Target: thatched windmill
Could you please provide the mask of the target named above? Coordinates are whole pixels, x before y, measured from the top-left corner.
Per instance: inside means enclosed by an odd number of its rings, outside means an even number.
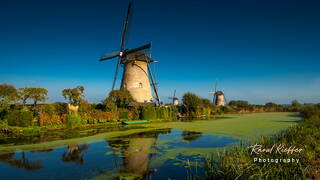
[[[219,106],[224,106],[226,103],[226,99],[224,93],[221,91],[217,91],[217,83],[216,81],[215,88],[214,92],[210,92],[210,94],[213,94],[213,101],[214,105]]]
[[[169,99],[172,99],[172,104],[175,106],[179,105],[179,100],[176,96],[176,91],[175,89],[172,97],[169,97]]]
[[[160,100],[157,89],[156,84],[153,78],[152,72],[149,63],[156,62],[147,55],[151,47],[151,43],[146,44],[137,48],[129,49],[125,47],[126,43],[128,28],[129,20],[131,15],[132,9],[132,2],[130,2],[128,6],[126,17],[124,23],[124,28],[122,34],[120,46],[120,50],[105,55],[101,57],[100,61],[109,60],[109,59],[118,58],[118,60],[113,81],[112,90],[114,90],[116,83],[118,72],[121,65],[124,69],[120,89],[127,89],[131,94],[135,101],[142,103],[148,103],[153,102],[153,97],[151,87],[152,86],[156,97],[155,98],[158,105],[160,105]],[[149,84],[151,79],[151,85]]]

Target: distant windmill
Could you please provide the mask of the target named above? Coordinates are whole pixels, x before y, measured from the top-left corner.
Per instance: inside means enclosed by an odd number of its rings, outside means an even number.
[[[169,99],[172,99],[172,103],[175,107],[176,106],[179,104],[179,100],[176,96],[176,90],[174,90],[174,93],[172,97],[169,97]]]
[[[208,93],[213,94],[213,101],[214,105],[219,106],[224,106],[226,103],[226,99],[224,93],[221,91],[217,91],[217,82],[216,80],[214,92],[210,92]]]
[[[141,51],[149,51],[151,47],[151,43],[146,44],[137,48],[129,49],[125,47],[126,43],[128,28],[129,20],[131,15],[132,9],[132,2],[130,2],[128,6],[126,17],[124,23],[124,28],[122,34],[120,46],[120,50],[105,55],[101,57],[100,61],[108,60],[117,57],[118,59],[113,82],[112,86],[112,90],[114,90],[116,85],[117,77],[120,65],[124,65],[124,69],[121,84],[121,89],[127,89],[131,94],[134,100],[140,103],[148,103],[153,102],[152,92],[149,78],[151,79],[152,87],[154,91],[156,97],[156,101],[160,106],[160,100],[157,87],[153,77],[149,63],[156,62],[148,56],[146,52]]]

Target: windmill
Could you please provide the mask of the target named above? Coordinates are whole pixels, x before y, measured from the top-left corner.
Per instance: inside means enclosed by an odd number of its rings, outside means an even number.
[[[224,106],[226,103],[226,99],[224,93],[221,91],[217,91],[217,80],[215,84],[214,92],[210,92],[208,93],[213,94],[213,101],[214,105],[219,106]]]
[[[179,99],[174,95],[176,95],[176,91],[175,89],[172,97],[169,97],[169,99],[172,99],[172,103],[175,107],[176,106],[179,104]]]
[[[153,97],[151,87],[152,86],[154,92],[156,97],[155,98],[158,105],[160,105],[160,100],[156,83],[153,78],[153,75],[149,63],[156,62],[147,55],[152,45],[148,43],[139,47],[130,49],[126,48],[126,42],[128,31],[129,20],[132,12],[132,2],[129,2],[127,12],[124,23],[124,28],[122,34],[120,46],[120,50],[116,51],[103,55],[100,59],[100,61],[111,60],[109,59],[118,58],[114,77],[112,86],[112,90],[114,90],[116,85],[117,77],[120,66],[124,67],[121,83],[120,89],[127,89],[131,94],[134,100],[139,103],[148,103],[153,102]],[[151,79],[151,85],[149,84]],[[142,52],[146,50],[147,52]]]

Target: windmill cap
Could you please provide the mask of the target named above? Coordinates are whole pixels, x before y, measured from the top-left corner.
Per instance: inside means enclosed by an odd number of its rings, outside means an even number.
[[[148,62],[152,62],[156,61],[145,54],[147,53],[139,52],[133,52],[135,53],[128,54],[125,59],[127,60],[125,61],[142,61]]]
[[[215,95],[223,95],[225,94],[221,91],[217,91],[216,93],[215,91]]]

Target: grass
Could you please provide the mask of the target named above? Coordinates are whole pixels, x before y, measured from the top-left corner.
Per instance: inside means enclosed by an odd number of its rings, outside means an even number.
[[[319,169],[320,165],[320,130],[318,127],[303,124],[290,128],[288,130],[273,137],[263,137],[255,143],[257,143],[270,148],[274,143],[281,144],[285,144],[289,146],[303,147],[303,153],[291,154],[274,154],[252,155],[249,153],[246,145],[236,146],[224,152],[217,157],[208,156],[205,163],[206,169],[205,176],[200,179],[316,179],[320,178],[320,173]],[[254,157],[281,159],[295,158],[301,161],[298,163],[254,163],[253,160]],[[188,179],[197,179],[197,174],[190,175]]]

